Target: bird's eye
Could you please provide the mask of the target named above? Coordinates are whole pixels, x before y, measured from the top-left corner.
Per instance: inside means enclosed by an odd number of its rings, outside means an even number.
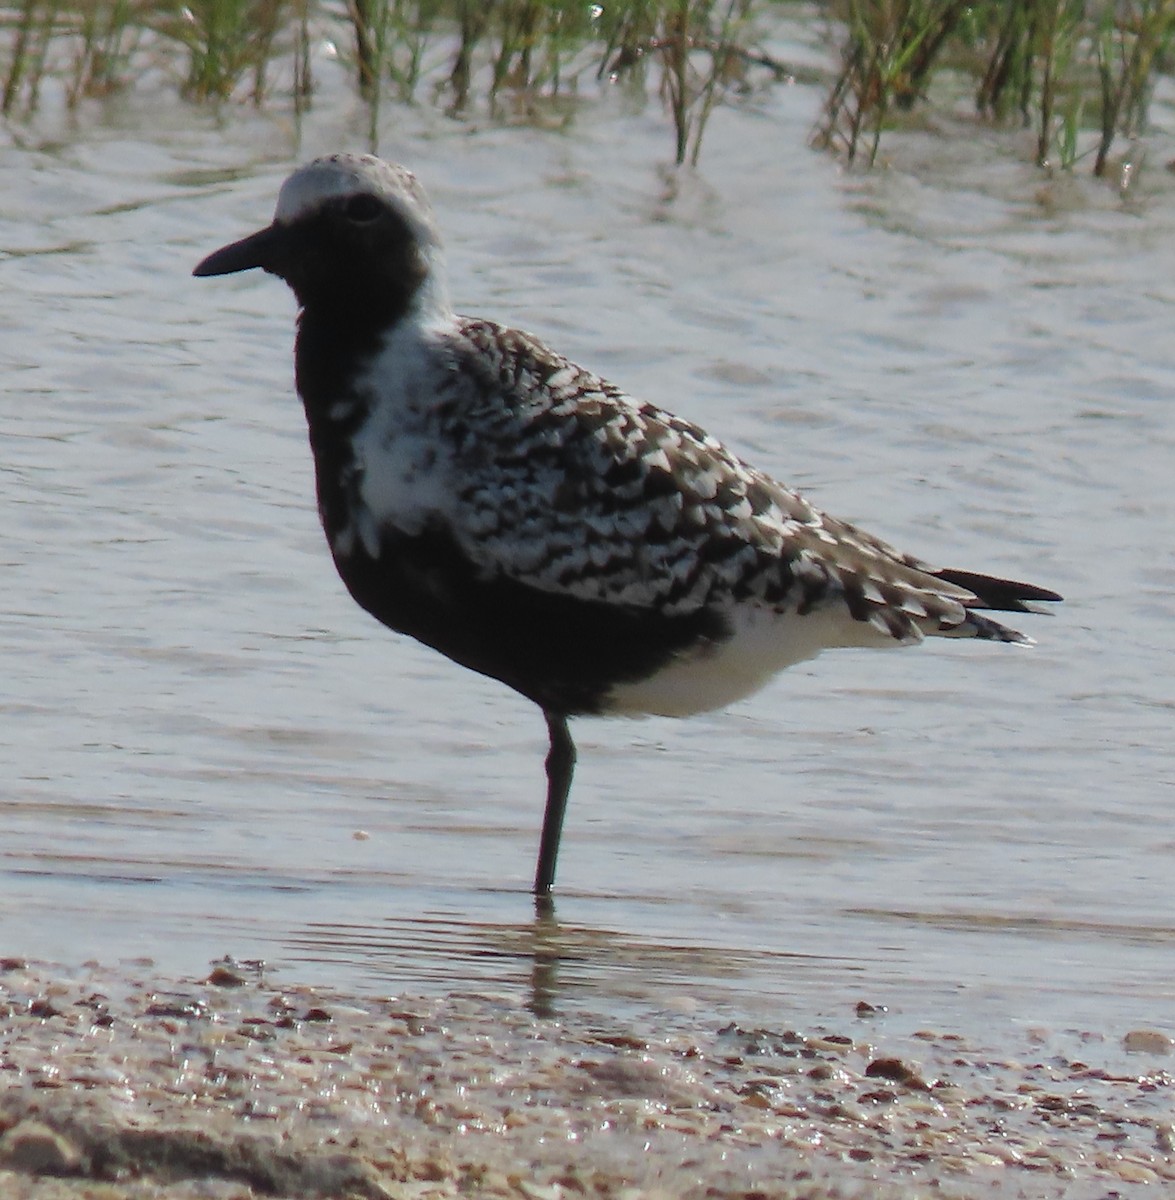
[[[369,223],[378,218],[382,211],[382,206],[377,198],[367,193],[359,193],[348,198],[343,205],[343,212],[347,219],[356,223]]]

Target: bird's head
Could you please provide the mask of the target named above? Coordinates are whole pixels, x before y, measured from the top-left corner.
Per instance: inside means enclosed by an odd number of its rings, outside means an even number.
[[[443,305],[439,264],[440,239],[427,197],[413,174],[403,167],[371,156],[339,154],[314,160],[291,175],[280,190],[272,224],[207,256],[193,271],[196,276],[214,276],[259,268],[283,278],[292,288],[301,306],[309,311],[341,315],[362,309],[368,319],[395,320],[426,299]]]

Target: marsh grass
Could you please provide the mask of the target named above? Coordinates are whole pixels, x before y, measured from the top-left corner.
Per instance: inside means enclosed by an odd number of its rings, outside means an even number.
[[[1106,174],[1111,148],[1116,137],[1136,138],[1143,128],[1157,64],[1169,62],[1171,44],[1175,31],[1175,5],[1169,0],[1136,0],[1106,10],[1099,24],[1096,46],[1101,106],[1100,134],[1094,161],[1094,173],[1100,176]]]
[[[812,140],[854,161],[875,162],[884,131],[899,126],[904,112],[928,104],[935,74],[941,70],[974,77],[976,113],[993,124],[1018,124],[1033,130],[1036,163],[1043,168],[1068,169],[1089,158],[1095,175],[1106,175],[1117,164],[1119,182],[1126,187],[1136,164],[1135,142],[1143,131],[1156,72],[1167,69],[1175,22],[1175,0],[970,0],[842,0],[832,6],[844,24],[841,67]],[[1125,141],[1125,158],[1115,165],[1113,151]]]
[[[186,49],[188,67],[183,89],[187,96],[197,101],[226,100],[236,92],[244,80],[248,80],[247,92],[256,105],[265,97],[267,69],[279,29],[285,28],[289,6],[285,0],[188,0],[185,2],[157,6],[149,19],[154,30]]]
[[[671,123],[675,161],[696,163],[714,106],[790,74],[760,47],[763,34],[784,12],[827,17],[827,36],[838,43],[840,62],[812,141],[855,163],[874,164],[886,133],[901,126],[913,109],[933,109],[938,73],[973,81],[976,113],[987,123],[1032,129],[1036,162],[1043,168],[1071,168],[1088,159],[1095,174],[1116,177],[1123,187],[1134,177],[1156,74],[1168,69],[1175,26],[1175,0],[826,0],[822,5],[791,0],[21,0],[0,6],[0,110],[12,120],[35,113],[50,84],[71,108],[131,86],[148,71],[172,78],[183,95],[201,105],[289,100],[298,114],[312,102],[314,47],[330,42],[368,106],[370,140],[374,144],[382,101],[438,103],[455,116],[481,106],[496,118],[542,123],[567,120],[586,81],[624,87],[633,95],[660,94]]]
[[[386,87],[400,102],[416,102],[426,80],[432,97],[453,114],[464,113],[483,98],[492,114],[540,122],[568,111],[559,105],[578,95],[581,79],[592,77],[644,89],[651,67],[660,69],[656,82],[673,122],[676,161],[697,160],[703,131],[714,104],[731,86],[742,87],[749,70],[761,70],[764,77],[786,75],[784,68],[754,48],[750,11],[782,0],[618,0],[614,3],[589,3],[577,0],[345,0],[345,12],[351,28],[351,61],[360,93],[375,107]]]
[[[700,152],[702,135],[714,104],[721,91],[742,82],[745,61],[740,53],[740,39],[749,22],[751,5],[749,0],[731,0],[697,3],[681,1],[662,15],[652,43],[663,63],[662,85],[674,123],[676,160],[679,165],[688,160],[696,166]]]
[[[90,4],[81,12],[77,48],[68,79],[66,96],[68,105],[73,109],[85,97],[99,97],[112,94],[125,86],[128,76],[129,61],[137,40],[136,32],[131,23],[133,12],[131,0],[116,0],[108,5]]]
[[[0,99],[0,109],[6,117],[17,111],[33,112],[38,104],[41,80],[54,27],[55,10],[53,5],[38,3],[34,0],[25,0],[14,15],[12,51],[5,69],[3,93]]]
[[[869,164],[875,163],[881,136],[893,107],[909,110],[922,95],[935,60],[969,7],[965,0],[848,0],[845,15],[847,33],[841,49],[842,65],[813,140],[855,162],[862,149]]]
[[[264,103],[275,89],[300,113],[313,101],[313,47],[332,42],[369,107],[372,142],[384,96],[405,103],[421,102],[421,92],[456,115],[483,103],[493,115],[532,121],[565,119],[584,79],[660,91],[672,120],[676,161],[697,160],[705,126],[715,104],[732,89],[743,90],[748,73],[758,70],[765,81],[786,72],[755,47],[752,17],[788,4],[787,0],[421,0],[24,0],[0,7],[0,107],[6,117],[28,117],[40,107],[45,81],[51,81],[70,108],[128,87],[150,70],[173,78],[181,94],[197,104]]]

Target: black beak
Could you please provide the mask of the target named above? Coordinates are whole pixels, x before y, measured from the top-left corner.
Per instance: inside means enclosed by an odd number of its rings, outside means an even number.
[[[217,276],[258,268],[276,273],[281,249],[285,239],[285,230],[276,223],[241,240],[224,247],[210,254],[195,267],[193,274],[198,277]]]

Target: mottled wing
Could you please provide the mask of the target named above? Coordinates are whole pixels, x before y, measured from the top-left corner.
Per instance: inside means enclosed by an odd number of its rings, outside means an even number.
[[[749,601],[801,614],[839,603],[849,616],[901,641],[918,641],[924,632],[941,632],[965,623],[972,592],[924,573],[932,569],[858,529],[820,513],[801,497],[740,461],[696,426],[655,408],[632,401],[606,382],[549,351],[532,337],[485,322],[463,321],[470,370],[478,370],[485,402],[454,414],[448,436],[458,449],[460,527],[466,553],[484,568],[550,592],[677,615]]]

